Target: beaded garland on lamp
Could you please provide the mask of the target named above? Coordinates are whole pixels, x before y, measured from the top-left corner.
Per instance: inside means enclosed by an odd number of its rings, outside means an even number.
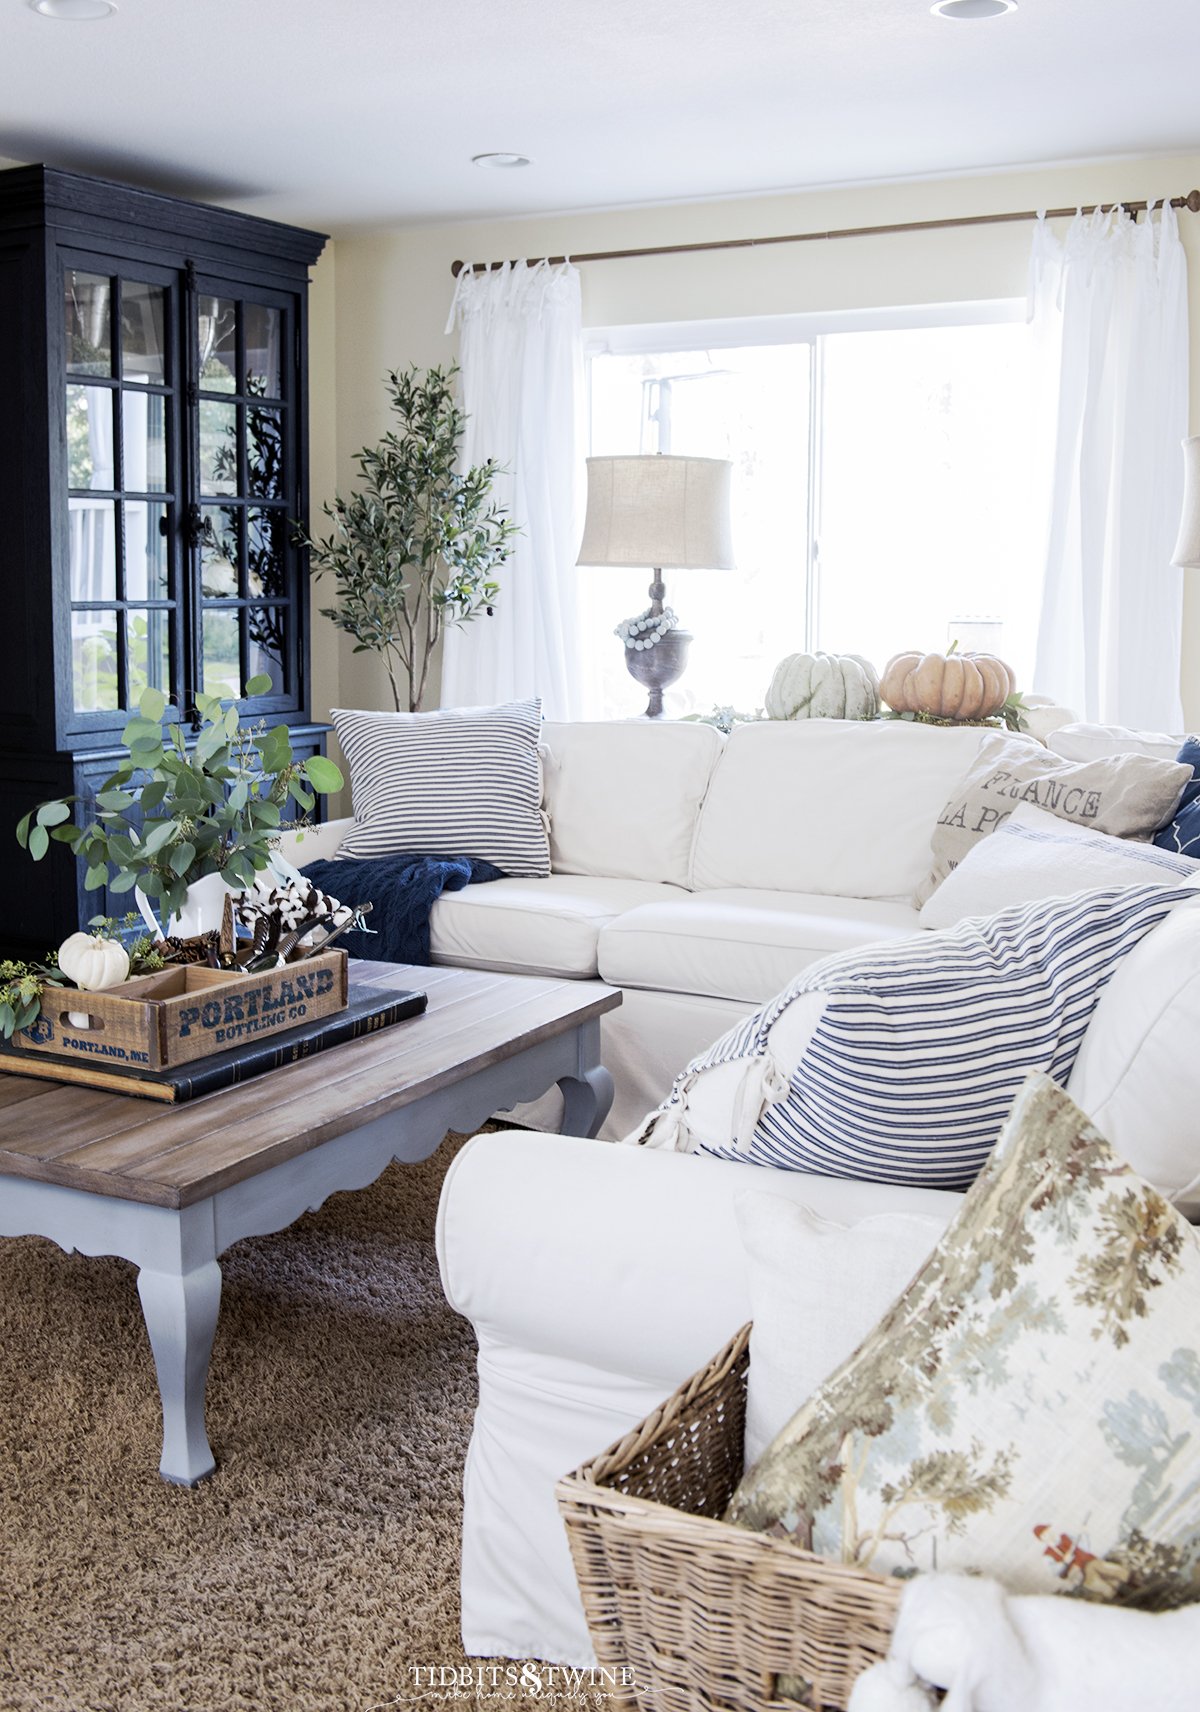
[[[732,466],[729,460],[655,455],[588,458],[588,498],[583,540],[577,562],[581,565],[654,568],[648,609],[616,626],[615,634],[623,641],[627,670],[650,692],[645,717],[658,718],[663,715],[663,691],[682,675],[692,637],[664,601],[663,569],[733,569],[730,533],[730,479]]]
[[[636,617],[622,621],[615,627],[614,634],[622,639],[627,650],[643,651],[654,647],[668,632],[678,628],[679,620],[673,609],[666,607],[656,615],[652,607]]]

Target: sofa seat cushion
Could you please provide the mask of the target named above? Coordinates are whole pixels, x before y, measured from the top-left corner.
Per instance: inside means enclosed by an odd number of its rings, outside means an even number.
[[[709,996],[760,1003],[773,997],[810,963],[830,953],[908,935],[921,930],[917,911],[908,904],[874,899],[850,899],[814,894],[732,888],[714,890],[646,902],[611,921],[600,934],[598,967],[602,979],[617,986]]]
[[[538,879],[504,879],[442,896],[434,906],[431,919],[431,956],[436,964],[585,979],[598,975],[597,943],[600,932],[614,917],[642,905],[684,896],[680,888],[656,882],[581,876],[553,875]]]

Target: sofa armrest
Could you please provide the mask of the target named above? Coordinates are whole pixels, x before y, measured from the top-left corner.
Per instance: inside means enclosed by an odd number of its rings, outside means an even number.
[[[286,860],[298,867],[317,860],[335,858],[341,844],[354,824],[353,816],[329,821],[317,826],[285,831],[280,837],[280,852]]]
[[[513,1131],[478,1135],[460,1151],[446,1176],[438,1214],[437,1245],[446,1298],[488,1338],[584,1363],[627,1377],[675,1383],[702,1365],[750,1315],[750,1298],[734,1211],[734,1196],[741,1187],[778,1194],[810,1206],[827,1218],[849,1222],[882,1211],[920,1211],[949,1219],[961,1203],[959,1194],[808,1176],[717,1159],[555,1135]]]

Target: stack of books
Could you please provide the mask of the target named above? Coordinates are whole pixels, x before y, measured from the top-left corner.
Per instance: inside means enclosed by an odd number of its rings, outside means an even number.
[[[105,1061],[102,1041],[97,1038],[95,1056],[76,1050],[69,1056],[51,1056],[46,1050],[28,1051],[10,1041],[0,1041],[0,1070],[41,1079],[65,1082],[171,1103],[186,1101],[216,1092],[386,1028],[425,1011],[427,1000],[425,992],[357,986],[352,977],[348,1005],[336,1013],[166,1069],[150,1070]]]

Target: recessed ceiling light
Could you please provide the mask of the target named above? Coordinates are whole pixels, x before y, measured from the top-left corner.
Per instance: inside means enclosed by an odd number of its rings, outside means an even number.
[[[30,0],[31,7],[43,16],[66,21],[87,21],[105,18],[118,10],[114,0]]]
[[[471,156],[473,164],[486,169],[511,169],[527,167],[532,164],[530,158],[518,153],[508,152],[489,152]]]
[[[938,0],[931,8],[932,13],[943,17],[964,20],[980,20],[999,16],[1017,10],[1017,0]]]

